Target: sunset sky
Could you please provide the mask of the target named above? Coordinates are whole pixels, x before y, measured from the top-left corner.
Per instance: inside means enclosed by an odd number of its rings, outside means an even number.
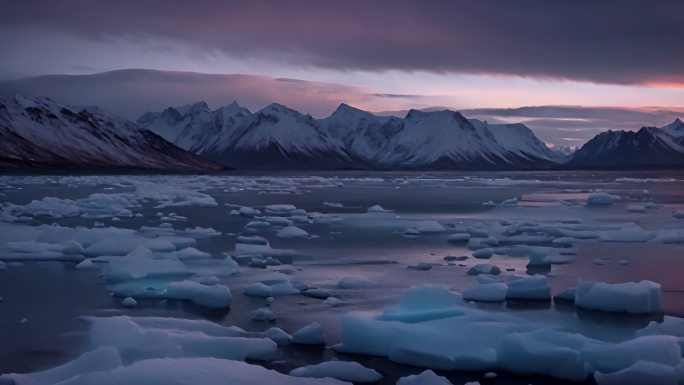
[[[604,129],[637,129],[643,125],[663,125],[684,114],[684,1],[404,1],[400,0],[290,1],[132,1],[75,0],[71,1],[6,1],[0,16],[0,94],[46,95],[70,104],[96,104],[133,119],[145,111],[205,100],[214,108],[235,100],[254,110],[276,101],[318,117],[327,116],[341,101],[369,111],[402,113],[405,109],[440,107],[463,111],[464,115],[494,121],[525,122],[550,144],[577,145]],[[175,72],[135,71],[129,69],[161,70]]]

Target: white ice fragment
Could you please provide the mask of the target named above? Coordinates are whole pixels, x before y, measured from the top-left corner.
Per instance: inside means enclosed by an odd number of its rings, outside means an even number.
[[[550,300],[551,298],[550,287],[547,279],[545,276],[535,275],[512,280],[508,284],[508,288],[506,296],[507,299],[532,300]]]
[[[440,223],[436,221],[432,220],[425,220],[419,222],[415,224],[415,228],[419,233],[424,234],[435,234],[440,233],[446,231],[446,227]]]
[[[287,333],[281,329],[276,327],[273,327],[262,333],[262,336],[270,339],[277,343],[280,347],[281,346],[289,344],[292,340],[292,336]]]
[[[551,260],[546,251],[539,248],[535,248],[530,250],[528,254],[529,258],[528,267],[537,266],[548,266],[551,264]]]
[[[480,302],[503,302],[506,298],[507,290],[508,286],[504,283],[498,282],[492,282],[494,283],[478,284],[471,288],[461,292],[464,300]]]
[[[431,370],[426,370],[416,375],[411,375],[401,378],[397,381],[396,385],[453,385],[447,378],[440,376],[436,374]]]
[[[645,213],[647,209],[644,205],[634,204],[632,204],[627,206],[626,211],[636,213]]]
[[[411,265],[407,266],[408,269],[415,270],[426,271],[432,269],[432,265],[428,263],[422,262],[417,263],[419,264]]]
[[[562,300],[572,302],[574,303],[575,300],[576,290],[575,288],[568,288],[559,293],[554,296],[554,300]]]
[[[446,287],[434,285],[420,285],[412,287],[404,292],[399,299],[398,304],[384,309],[383,313],[379,318],[385,320],[394,320],[406,322],[418,322],[433,319],[442,318],[463,313],[461,307],[464,303],[460,294],[451,291]]]
[[[601,266],[606,264],[606,260],[602,258],[594,258],[592,262],[594,265]]]
[[[470,234],[468,233],[455,233],[447,236],[447,241],[451,243],[464,243],[468,242],[470,238]]]
[[[571,237],[559,237],[554,239],[553,238],[552,244],[557,246],[566,247],[571,247],[577,241],[575,238]]]
[[[516,197],[502,201],[499,205],[501,207],[517,207],[518,205],[518,198]]]
[[[266,221],[251,221],[245,225],[245,229],[252,230],[260,230],[272,227],[270,223]]]
[[[298,227],[294,226],[290,226],[280,229],[276,234],[277,237],[285,239],[299,239],[306,238],[310,235],[306,231]]]
[[[134,308],[138,306],[138,305],[137,301],[133,298],[131,297],[127,297],[122,300],[122,305],[126,307]]]
[[[487,247],[486,248],[482,248],[474,251],[472,254],[474,258],[483,259],[488,259],[492,257],[494,253],[494,249]]]
[[[317,378],[334,378],[345,381],[349,381],[358,383],[371,382],[376,382],[382,379],[382,375],[373,369],[367,368],[356,362],[338,361],[328,361],[315,365],[311,365],[294,369],[289,373],[291,376]]]
[[[657,313],[661,311],[661,288],[660,284],[650,281],[618,283],[613,284],[600,282],[579,281],[576,289],[575,302],[576,306],[587,309],[604,311],[609,312],[622,312],[640,314]]]
[[[258,210],[254,209],[250,207],[241,207],[236,211],[241,215],[247,217],[252,217],[260,215],[262,213]]]
[[[250,313],[250,319],[255,321],[259,321],[270,322],[275,321],[276,317],[273,311],[267,308],[260,308],[255,310]]]
[[[323,205],[324,207],[335,208],[342,208],[345,206],[341,203],[335,202],[324,202]]]
[[[406,237],[414,237],[420,235],[420,233],[417,229],[413,228],[408,228],[403,231],[402,235]]]
[[[587,206],[601,206],[612,205],[619,197],[609,194],[605,192],[596,192],[589,195],[586,202]]]
[[[193,281],[172,282],[167,286],[166,297],[170,299],[188,300],[200,305],[213,308],[225,308],[230,306],[232,299],[232,295],[230,289],[226,286],[218,284],[214,285],[206,285]]]
[[[200,284],[208,286],[213,286],[218,284],[219,282],[218,278],[214,276],[203,276],[205,277],[201,277],[198,281]]]
[[[84,259],[84,260],[78,263],[75,267],[80,270],[94,270],[98,268],[92,261],[91,259]]]
[[[245,295],[262,297],[266,298],[272,296],[272,292],[271,287],[261,282],[258,282],[247,286],[243,291]]]
[[[392,212],[392,210],[387,210],[382,207],[383,206],[377,205],[376,205],[369,207],[367,210],[368,213],[385,213]]]
[[[309,345],[325,345],[325,338],[323,330],[319,323],[315,322],[304,327],[296,332],[292,336],[292,342],[296,344]]]
[[[341,302],[341,301],[339,298],[333,297],[332,296],[327,298],[324,301],[324,303],[332,307],[334,307],[338,306]]]
[[[498,266],[491,264],[478,264],[473,266],[468,270],[467,274],[476,276],[482,274],[487,274],[496,275],[500,273],[500,269]]]
[[[257,245],[268,245],[268,241],[264,238],[256,235],[251,235],[253,236],[238,236],[236,239],[236,243],[246,244]]]

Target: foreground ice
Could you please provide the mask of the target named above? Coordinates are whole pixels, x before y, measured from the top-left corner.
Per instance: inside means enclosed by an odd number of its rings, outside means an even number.
[[[131,384],[157,371],[176,364],[175,378],[160,372],[155,381],[173,383],[212,383],[214,372],[249,370],[262,383],[342,383],[334,380],[295,379],[233,360],[265,361],[277,357],[278,347],[292,343],[317,345],[318,350],[336,342],[337,334],[328,330],[330,321],[337,327],[340,313],[360,309],[345,316],[342,322],[342,351],[376,354],[400,363],[437,369],[498,370],[524,374],[537,373],[578,381],[593,377],[599,384],[624,383],[632,378],[655,383],[676,383],[683,373],[681,355],[684,321],[673,316],[651,324],[630,336],[602,340],[603,336],[584,336],[580,326],[510,310],[515,306],[550,306],[551,285],[569,277],[559,263],[579,262],[600,274],[612,269],[638,268],[640,261],[632,255],[599,254],[598,262],[607,266],[593,266],[587,248],[625,247],[614,243],[684,244],[684,234],[676,207],[667,201],[657,205],[642,191],[615,194],[590,194],[586,207],[582,203],[591,189],[581,189],[581,196],[538,207],[529,204],[526,195],[508,191],[494,200],[503,202],[485,208],[476,203],[482,212],[465,214],[402,212],[402,206],[380,196],[369,202],[346,201],[335,203],[341,196],[314,197],[314,204],[303,199],[313,188],[338,189],[357,185],[396,188],[427,183],[436,188],[455,181],[481,186],[518,186],[544,183],[503,178],[459,178],[448,180],[403,178],[267,177],[171,178],[167,190],[163,179],[115,177],[122,192],[90,195],[80,199],[46,197],[27,204],[2,204],[0,214],[0,261],[71,260],[81,274],[100,274],[119,305],[141,307],[116,311],[147,312],[143,298],[168,298],[220,309],[235,304],[231,313],[262,330],[277,319],[277,326],[259,334],[206,322],[155,318],[104,317],[92,320],[92,352],[41,379],[39,374],[16,376],[18,383],[86,383],[106,383],[106,375]],[[662,308],[659,285],[652,283],[581,283],[557,296],[585,309],[604,312],[659,313]],[[381,260],[395,262],[402,269],[390,280],[358,265],[364,254],[326,260],[327,242],[356,242],[397,242]],[[217,208],[234,229],[197,227],[189,210],[169,213],[161,208],[186,206],[216,207],[212,188],[231,194],[244,190],[250,194],[303,194],[293,201],[309,212],[281,200],[285,195],[249,202],[241,195]],[[420,281],[458,285],[460,293],[439,287],[415,288],[380,313],[376,310],[399,290]],[[401,379],[399,384],[449,384],[446,380],[429,371]],[[293,244],[306,253],[304,243],[313,244],[311,256],[277,246]],[[87,220],[87,226],[27,225],[18,223],[70,223]],[[546,272],[554,266],[549,276],[515,276],[510,271]],[[137,223],[133,229],[92,225],[92,219],[122,227],[130,221]],[[296,332],[287,325],[301,313],[299,326],[321,320]],[[222,383],[241,384],[242,379],[223,373]],[[156,206],[154,217],[144,218],[142,213]],[[201,238],[215,237],[207,251]],[[471,256],[490,260],[492,264],[477,264]],[[97,185],[78,177],[76,184]],[[504,305],[472,303],[508,301]],[[617,266],[624,257],[631,266]],[[408,273],[405,268],[428,270]],[[312,312],[299,312],[300,304]],[[514,193],[522,198],[507,200]],[[416,202],[417,210],[427,202]]]
[[[400,299],[398,305],[386,309],[376,317],[365,313],[350,313],[344,317],[342,326],[343,342],[340,351],[387,357],[394,362],[442,370],[471,370],[475,371],[502,370],[520,374],[543,374],[558,378],[579,381],[595,376],[599,383],[616,383],[629,377],[629,373],[637,373],[639,378],[663,381],[650,383],[678,383],[677,371],[682,365],[681,339],[684,335],[684,328],[665,328],[658,330],[654,325],[646,328],[652,332],[638,332],[630,339],[619,342],[602,341],[557,328],[552,322],[525,318],[513,313],[491,313],[464,305],[459,295],[444,288],[423,286],[410,289]],[[543,287],[534,279],[529,288]]]
[[[612,312],[622,312],[638,314],[642,314],[657,313],[661,311],[661,286],[655,282],[647,281],[612,284],[597,282],[580,281],[577,286],[575,293],[575,304],[579,307],[588,309]]]
[[[16,385],[90,385],[94,384],[103,385],[137,384],[154,385],[194,385],[198,384],[207,385],[254,385],[256,380],[261,385],[341,385],[350,383],[329,378],[319,379],[311,379],[288,376],[272,370],[238,361],[210,358],[158,358],[142,360],[127,366],[115,365],[115,356],[109,357],[109,367],[104,370],[80,365],[88,365],[90,361],[97,360],[100,365],[107,364],[96,358],[83,356],[80,361],[71,363],[73,376],[57,368],[47,372],[25,375],[3,375],[7,379],[12,379]]]

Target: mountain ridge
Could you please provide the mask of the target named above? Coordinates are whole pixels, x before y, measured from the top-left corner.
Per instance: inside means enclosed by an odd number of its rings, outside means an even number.
[[[9,169],[38,168],[48,169],[52,168],[71,169],[79,168],[98,169],[124,168],[129,169],[152,170],[203,171],[221,170],[220,166],[179,148],[151,131],[147,130],[128,120],[118,117],[96,107],[68,107],[45,97],[30,99],[18,95],[10,99],[0,99],[0,168]]]
[[[488,124],[465,118],[458,111],[444,110],[429,112],[410,109],[405,118],[379,116],[343,103],[329,117],[316,119],[278,103],[273,103],[251,114],[245,109],[245,113],[214,131],[206,129],[209,123],[188,112],[174,120],[185,125],[184,134],[173,139],[176,144],[219,163],[229,163],[246,168],[270,168],[290,168],[311,168],[313,164],[326,168],[428,169],[538,169],[556,164],[549,149],[525,125],[491,125],[495,135]],[[179,133],[178,127],[169,127],[162,113],[145,113],[137,122],[152,130],[162,133],[175,130]],[[513,129],[528,137],[511,148],[509,131]],[[530,149],[523,150],[521,142],[533,143]],[[216,115],[226,106],[208,113]]]

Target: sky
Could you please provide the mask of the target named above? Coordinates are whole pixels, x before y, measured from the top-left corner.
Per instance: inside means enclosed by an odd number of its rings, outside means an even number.
[[[601,131],[665,125],[684,113],[684,1],[643,1],[621,0],[584,1],[526,0],[509,1],[425,0],[251,0],[247,1],[213,0],[186,1],[172,0],[24,0],[3,2],[0,23],[0,95],[48,96],[68,104],[99,106],[133,119],[148,111],[205,100],[214,108],[236,101],[254,111],[276,101],[321,118],[329,114],[342,102],[370,111],[401,114],[410,109],[447,108],[493,122],[525,122],[543,140],[553,145],[577,146]]]

